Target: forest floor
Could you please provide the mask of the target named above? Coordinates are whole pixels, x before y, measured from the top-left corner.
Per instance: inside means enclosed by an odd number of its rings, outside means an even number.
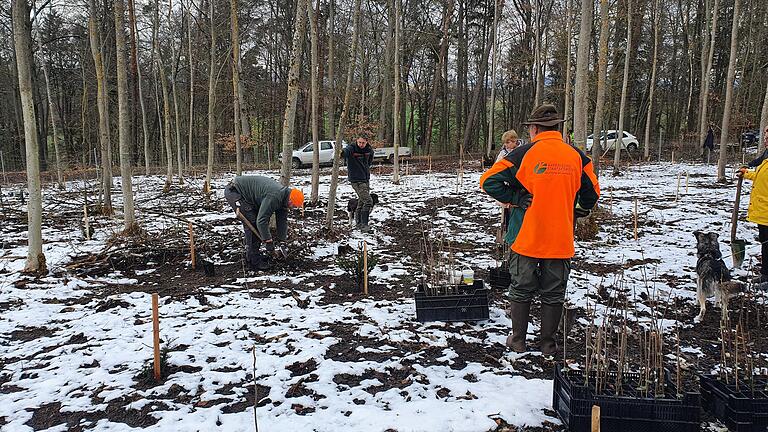
[[[26,253],[26,210],[17,193],[21,185],[3,187],[0,282],[0,431],[252,431],[255,382],[258,396],[258,425],[262,431],[559,431],[565,428],[552,410],[553,364],[535,351],[515,355],[503,345],[510,330],[502,291],[491,291],[490,319],[474,323],[416,322],[413,294],[422,274],[422,243],[440,244],[460,266],[474,268],[478,278],[498,264],[495,239],[500,207],[478,189],[480,165],[471,165],[460,182],[452,165],[435,163],[430,173],[425,163],[411,165],[399,185],[393,185],[389,167],[375,169],[370,185],[381,201],[371,215],[374,232],[364,236],[348,228],[345,207],[353,192],[346,180],[341,181],[335,232],[323,231],[324,206],[290,214],[289,258],[267,274],[245,269],[241,227],[222,196],[230,175],[216,177],[212,199],[201,195],[202,178],[191,178],[163,194],[163,176],[134,177],[137,213],[143,231],[138,239],[119,236],[120,218],[90,217],[95,233],[90,241],[83,237],[82,216],[85,199],[94,212],[93,181],[71,181],[64,192],[52,187],[44,188],[43,238],[49,274],[38,278],[21,275]],[[583,364],[588,307],[604,317],[620,302],[633,327],[659,321],[669,333],[665,348],[674,366],[674,334],[679,331],[681,356],[687,376],[715,370],[720,362],[720,309],[711,303],[703,323],[692,324],[699,307],[695,303],[696,230],[720,233],[722,254],[729,255],[730,216],[735,184],[716,185],[713,165],[651,164],[631,167],[620,177],[602,176],[601,210],[596,214],[597,234],[578,240],[567,296],[575,313],[565,355],[572,365]],[[364,237],[378,261],[370,276],[370,294],[365,297],[337,264],[339,253],[357,248]],[[150,298],[153,291],[160,295],[160,331],[164,357],[162,381],[152,379],[152,326]],[[746,282],[759,258],[755,225],[744,222],[745,203],[737,236],[750,242],[746,263],[733,274]],[[753,319],[768,319],[765,294],[751,290],[731,302],[753,312]],[[768,331],[759,322],[750,324],[758,368],[768,365]],[[190,269],[188,222],[194,226],[198,256],[214,264],[215,276]],[[534,308],[528,339],[532,351],[537,345],[538,309]],[[309,172],[301,169],[292,181],[309,195]],[[320,196],[324,204],[331,177],[326,170],[321,177]],[[703,429],[722,430],[722,425],[703,414]],[[637,336],[631,337],[629,353],[638,353]],[[116,208],[120,207],[119,178],[115,178]],[[638,209],[638,239],[634,234],[634,208]],[[277,177],[275,172],[248,173]]]

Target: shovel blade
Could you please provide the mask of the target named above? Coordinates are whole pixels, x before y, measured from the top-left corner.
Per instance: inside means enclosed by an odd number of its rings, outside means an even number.
[[[739,268],[744,263],[745,257],[746,241],[742,239],[734,239],[731,243],[731,248],[733,263],[734,268]]]

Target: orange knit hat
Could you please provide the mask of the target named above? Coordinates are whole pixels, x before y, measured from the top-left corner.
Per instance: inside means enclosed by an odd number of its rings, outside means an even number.
[[[293,207],[298,208],[303,207],[304,203],[304,196],[303,192],[299,189],[292,188],[290,192],[289,197],[289,202]]]

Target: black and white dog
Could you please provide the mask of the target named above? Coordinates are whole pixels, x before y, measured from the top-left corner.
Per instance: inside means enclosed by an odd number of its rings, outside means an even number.
[[[740,282],[732,280],[730,272],[723,260],[719,247],[718,233],[703,233],[697,230],[694,234],[697,240],[697,263],[696,267],[697,281],[697,297],[701,310],[694,320],[695,324],[701,322],[706,311],[706,299],[714,294],[716,303],[721,307],[725,306],[730,298],[743,291],[744,285]]]
[[[349,223],[354,227],[356,223],[355,213],[359,202],[359,198],[355,197],[349,200],[347,206],[347,210],[349,218]],[[377,205],[379,201],[377,193],[370,193],[371,199],[373,203],[373,206]]]

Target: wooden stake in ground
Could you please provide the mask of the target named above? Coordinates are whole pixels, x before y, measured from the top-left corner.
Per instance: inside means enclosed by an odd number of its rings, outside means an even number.
[[[675,154],[674,149],[671,154],[671,163],[674,164],[675,162]]]
[[[363,289],[364,295],[368,296],[368,274],[367,263],[368,259],[367,254],[367,242],[363,240],[363,269],[364,275],[363,282],[364,284]]]
[[[638,202],[637,198],[635,198],[634,215],[634,238],[636,242],[638,239]]]
[[[256,345],[254,345],[252,349],[253,361],[253,369],[254,391],[253,409],[254,415],[254,420],[255,432],[258,432],[257,410],[258,400],[258,390],[256,378],[257,377],[256,370]]]
[[[679,197],[680,184],[681,178],[681,173],[678,173],[677,180],[677,185],[675,198],[675,202],[677,202]]]
[[[190,250],[191,261],[191,265],[194,270],[196,267],[196,256],[195,249],[194,232],[192,222],[188,222]]]
[[[685,189],[685,193],[687,196],[688,192],[689,176],[689,175],[688,171],[687,173],[686,171]]]
[[[160,350],[159,323],[158,298],[158,293],[152,293],[152,309],[153,331],[154,355],[154,377],[156,381],[161,379]]]
[[[592,410],[591,432],[600,432],[600,406],[596,405],[593,405]]]

